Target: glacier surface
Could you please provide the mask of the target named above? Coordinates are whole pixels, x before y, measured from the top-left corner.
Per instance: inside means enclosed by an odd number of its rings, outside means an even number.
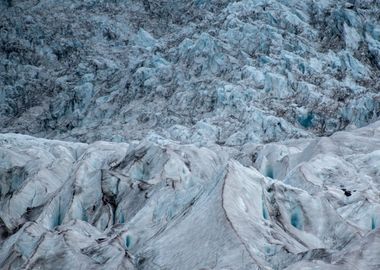
[[[1,232],[0,265],[2,269],[56,269],[57,265],[62,269],[318,269],[378,269],[380,265],[379,249],[380,245],[380,172],[378,164],[380,160],[380,121],[363,128],[348,132],[339,132],[329,137],[293,140],[256,146],[248,151],[230,154],[217,144],[213,149],[177,143],[156,135],[134,143],[97,142],[88,144],[41,139],[19,134],[0,134],[1,213]],[[242,165],[244,157],[257,153],[257,159],[248,166]]]
[[[46,138],[85,142],[101,140],[120,142],[144,138],[153,130],[164,137],[183,142],[204,145],[211,143],[240,146],[246,143],[265,143],[294,138],[328,135],[348,127],[361,127],[375,121],[380,114],[379,78],[380,74],[380,3],[376,0],[337,1],[255,0],[230,1],[226,0],[116,0],[112,1],[78,0],[54,1],[50,0],[32,1],[8,0],[1,3],[0,10],[0,131],[22,133]]]
[[[0,2],[0,269],[200,269],[274,269],[379,270],[380,264],[380,2],[376,0],[243,0],[239,1],[225,0],[8,0]]]

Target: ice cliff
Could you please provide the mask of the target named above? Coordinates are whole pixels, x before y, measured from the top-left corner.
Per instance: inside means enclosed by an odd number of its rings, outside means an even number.
[[[380,265],[380,2],[376,0],[325,0],[321,1],[267,0],[101,0],[30,0],[7,0],[0,3],[0,269],[261,269],[320,269],[335,270],[342,269],[379,270]]]

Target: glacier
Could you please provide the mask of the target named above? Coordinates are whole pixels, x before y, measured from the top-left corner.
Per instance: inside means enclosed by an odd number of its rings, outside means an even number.
[[[0,2],[0,269],[218,269],[297,270],[380,269],[380,2],[376,0],[186,0],[9,0]]]
[[[380,32],[379,17],[380,5],[377,0],[348,1],[244,0],[240,1],[216,0],[201,1],[169,0],[62,1],[58,2],[49,0],[33,1],[10,0],[1,4],[0,61],[0,131],[21,133],[46,138],[80,142],[140,140],[153,131],[164,137],[182,142],[205,145],[212,143],[240,146],[249,143],[265,143],[288,139],[328,135],[348,127],[363,127],[379,118]]]
[[[380,159],[380,120],[364,128],[336,133],[331,136],[312,139],[295,139],[278,143],[259,145],[249,151],[243,149],[234,157],[217,144],[213,149],[175,142],[156,135],[135,143],[97,142],[90,144],[41,139],[19,134],[0,134],[1,172],[1,236],[0,261],[2,269],[57,269],[57,264],[62,269],[303,269],[376,269],[380,266],[379,248],[380,244],[380,188],[378,163]],[[245,156],[257,153],[257,159],[249,165],[243,165]],[[269,178],[268,167],[272,170]]]

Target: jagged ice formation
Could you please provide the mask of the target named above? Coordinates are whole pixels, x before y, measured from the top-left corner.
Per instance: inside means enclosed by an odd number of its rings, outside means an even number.
[[[380,79],[380,2],[376,0],[324,0],[320,1],[268,0],[100,0],[30,0],[7,0],[0,3],[0,269],[297,269],[380,269]]]

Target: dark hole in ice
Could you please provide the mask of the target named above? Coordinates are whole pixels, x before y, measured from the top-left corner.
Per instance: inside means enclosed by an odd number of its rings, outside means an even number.
[[[344,188],[342,188],[343,193],[344,191],[345,196],[349,197],[350,196],[352,195],[351,191],[347,190]]]
[[[274,174],[273,169],[271,166],[267,166],[266,171],[266,176],[273,179],[274,178]]]
[[[146,258],[144,257],[139,257],[137,261],[138,265],[140,265],[144,264],[144,263],[146,260]]]
[[[299,222],[299,218],[297,214],[295,213],[294,212],[291,216],[291,222],[292,226],[296,227],[294,228],[298,228],[300,227]]]
[[[0,239],[4,239],[8,238],[11,234],[11,233],[7,228],[5,224],[1,218],[0,219]]]
[[[376,226],[375,219],[373,216],[371,219],[371,228],[372,230],[376,229]]]
[[[107,238],[103,237],[99,237],[101,238],[97,238],[96,241],[97,243],[101,243],[107,240]]]
[[[298,119],[299,124],[305,128],[310,128],[312,125],[312,121],[314,117],[312,113],[310,112],[308,113],[307,114],[307,115],[300,116]]]
[[[125,244],[128,249],[131,245],[131,238],[128,234],[126,237]]]
[[[251,155],[251,159],[252,163],[255,163],[257,159],[258,154],[256,153],[255,153]]]
[[[293,212],[291,215],[290,222],[292,226],[296,228],[301,230],[303,227],[302,215],[301,210],[298,206]]]

